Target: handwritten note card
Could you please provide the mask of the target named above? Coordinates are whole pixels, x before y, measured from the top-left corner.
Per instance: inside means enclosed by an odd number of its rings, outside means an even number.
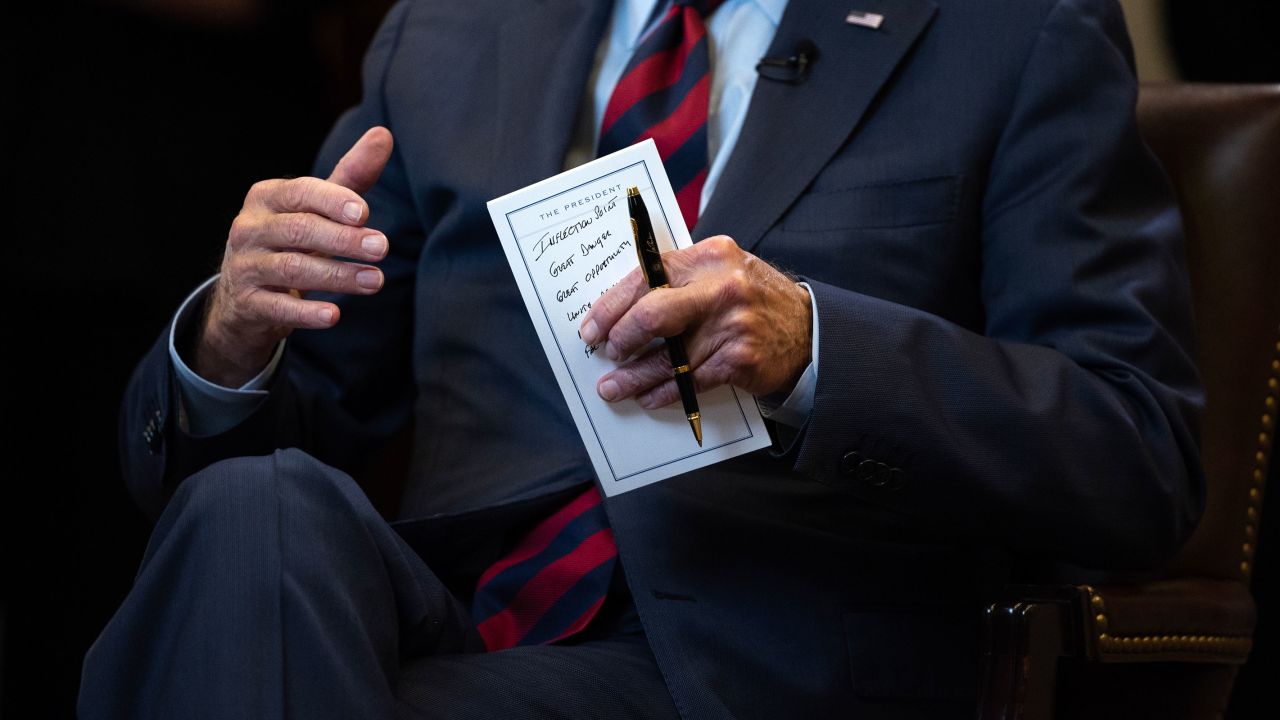
[[[578,327],[593,302],[639,264],[626,203],[627,187],[638,186],[650,213],[663,252],[692,244],[654,144],[651,139],[489,202],[488,208],[529,313],[606,495],[614,495],[770,445],[767,433],[753,397],[728,385],[699,395],[704,437],[699,448],[679,403],[652,412],[629,400],[611,404],[601,400],[595,389],[597,380],[616,365],[579,338]]]

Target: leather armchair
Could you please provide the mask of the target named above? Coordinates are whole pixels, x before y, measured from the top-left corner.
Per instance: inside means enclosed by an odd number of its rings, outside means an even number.
[[[1207,397],[1202,437],[1202,454],[1208,485],[1205,516],[1194,535],[1167,567],[1143,578],[1108,578],[1102,583],[1045,587],[1017,586],[987,608],[984,685],[979,718],[1219,718],[1228,702],[1237,669],[1248,659],[1257,611],[1249,588],[1280,397],[1280,85],[1213,85],[1185,83],[1142,86],[1137,114],[1142,134],[1169,174],[1184,217],[1194,302],[1197,354]]]

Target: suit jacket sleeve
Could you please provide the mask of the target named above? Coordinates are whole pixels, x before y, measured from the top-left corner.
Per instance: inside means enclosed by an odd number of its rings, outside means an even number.
[[[981,255],[985,332],[972,332],[923,311],[813,281],[822,332],[814,410],[796,450],[796,469],[911,519],[923,534],[984,540],[1093,567],[1155,564],[1188,537],[1203,507],[1203,480],[1198,457],[1198,413],[1202,400],[1190,351],[1189,295],[1179,221],[1163,176],[1137,135],[1133,117],[1136,92],[1123,20],[1111,4],[1063,0],[1048,16],[1028,60],[985,185]]]
[[[411,351],[412,288],[424,230],[405,191],[403,159],[395,152],[377,185],[365,195],[370,207],[370,226],[383,231],[391,241],[389,254],[380,264],[386,278],[383,291],[368,297],[312,295],[341,305],[340,324],[326,331],[296,331],[290,338],[267,396],[246,420],[223,433],[198,437],[182,430],[177,420],[180,407],[176,374],[167,354],[167,327],[134,372],[122,404],[119,438],[123,473],[138,504],[157,516],[181,479],[222,458],[269,453],[280,447],[299,447],[334,467],[353,473],[379,446],[410,422],[413,398]],[[406,8],[403,2],[389,13],[366,55],[363,78],[364,96],[361,104],[341,117],[321,150],[314,174],[325,178],[340,157],[370,127],[386,123],[382,91],[386,65],[394,52]]]

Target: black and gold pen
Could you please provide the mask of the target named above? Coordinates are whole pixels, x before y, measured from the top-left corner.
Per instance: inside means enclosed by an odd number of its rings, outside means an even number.
[[[628,209],[641,268],[650,289],[667,288],[669,284],[654,232],[650,215],[637,187],[631,186],[627,192]],[[701,415],[694,390],[689,361],[682,338],[677,335],[665,339],[685,413],[698,444],[702,445]]]

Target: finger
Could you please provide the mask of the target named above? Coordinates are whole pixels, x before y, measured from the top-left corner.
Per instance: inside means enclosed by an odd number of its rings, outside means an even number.
[[[731,237],[721,235],[708,238],[692,246],[663,253],[663,262],[672,287],[679,288],[692,284],[700,275],[717,269],[733,261],[742,252]],[[642,272],[638,268],[632,271],[594,303],[580,325],[581,336],[588,345],[595,345],[611,335],[612,328],[649,290]]]
[[[247,264],[241,275],[249,284],[262,287],[292,288],[303,291],[322,291],[349,294],[369,295],[378,291],[385,280],[379,268],[294,252],[274,253],[259,253],[250,258],[239,261]]]
[[[341,185],[312,177],[302,177],[285,180],[268,180],[257,183],[252,187],[246,200],[246,205],[256,204],[273,213],[314,213],[335,221],[350,225],[361,225],[367,214],[367,205],[357,192]]]
[[[730,236],[719,235],[706,238],[690,246],[662,253],[663,265],[671,287],[681,287],[696,281],[699,276],[722,269],[736,263],[744,253]]]
[[[646,409],[654,409],[667,406],[681,400],[678,387],[673,376],[636,394],[636,402]],[[695,393],[703,393],[730,382],[729,378],[723,369],[705,364],[693,371],[693,381]]]
[[[635,360],[625,364],[601,377],[597,384],[597,391],[603,399],[612,402],[634,397],[639,404],[648,409],[660,407],[676,402],[680,398],[668,352],[664,347],[654,350]],[[730,382],[728,367],[703,357],[691,358],[695,392],[704,392]]]
[[[650,410],[660,408],[675,403],[680,399],[678,387],[673,379],[669,379],[636,395],[635,401],[642,407]]]
[[[685,332],[688,328],[699,326],[710,316],[715,300],[711,283],[696,283],[679,288],[663,288],[652,291],[642,297],[614,323],[608,334],[608,343],[605,350],[606,356],[616,361],[626,358],[638,351],[655,338],[671,337]]]
[[[601,398],[611,403],[634,396],[638,393],[643,392],[674,377],[669,354],[664,345],[603,375],[597,382],[597,391]]]
[[[594,302],[581,322],[579,332],[584,342],[589,345],[596,345],[607,337],[615,322],[642,297],[648,293],[649,289],[639,268],[635,268]]]
[[[380,232],[360,227],[351,227],[311,213],[283,213],[268,215],[266,219],[243,230],[248,236],[248,242],[269,249],[319,253],[373,262],[385,257],[388,247],[387,238]]]
[[[293,328],[324,329],[332,326],[339,320],[340,310],[334,303],[301,299],[290,293],[257,288],[246,295],[238,304],[238,314],[248,320],[266,325],[281,326]]]
[[[350,189],[360,194],[367,192],[376,182],[389,160],[393,147],[392,133],[384,127],[376,126],[367,131],[338,162],[330,176],[329,181]]]

